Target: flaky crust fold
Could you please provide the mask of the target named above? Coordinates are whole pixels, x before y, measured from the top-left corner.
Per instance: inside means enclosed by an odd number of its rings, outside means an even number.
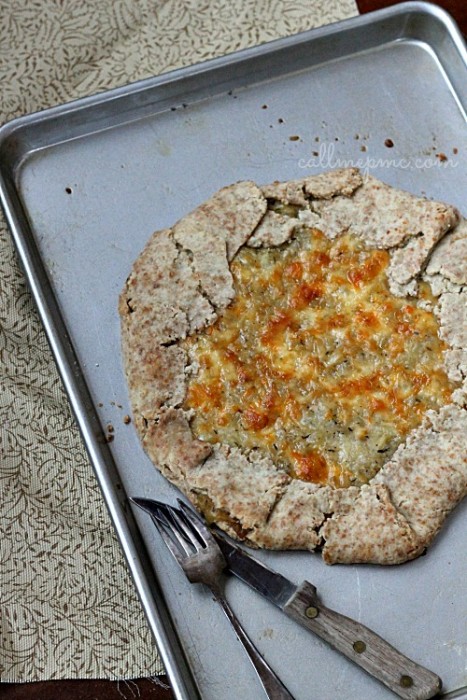
[[[437,535],[447,516],[467,493],[467,315],[467,223],[453,207],[402,192],[371,177],[362,178],[357,169],[349,168],[283,183],[277,182],[260,187],[252,182],[240,182],[224,188],[169,229],[155,232],[134,264],[120,297],[123,357],[136,428],[151,460],[210,520],[214,520],[230,534],[254,546],[275,549],[321,550],[325,563],[357,563],[398,564],[420,555]],[[445,360],[447,375],[461,386],[453,394],[452,402],[437,412],[428,411],[421,426],[413,431],[368,485],[343,489],[321,486],[294,479],[257,451],[243,452],[239,448],[205,443],[194,436],[190,427],[191,413],[183,409],[188,378],[194,370],[179,341],[213,323],[235,296],[229,264],[242,246],[273,246],[283,244],[302,225],[315,225],[331,238],[348,231],[363,238],[368,247],[388,249],[391,259],[388,276],[391,291],[398,296],[416,295],[420,278],[428,282],[438,300],[434,310],[440,321],[440,334],[447,344]],[[298,216],[292,220],[267,208],[271,198],[298,208]]]

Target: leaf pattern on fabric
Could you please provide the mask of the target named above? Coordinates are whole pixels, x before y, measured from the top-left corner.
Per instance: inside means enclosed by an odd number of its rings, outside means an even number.
[[[163,670],[83,446],[39,320],[14,251],[12,242],[2,219],[0,231],[0,680],[14,682],[61,678],[125,678],[156,675]],[[357,14],[355,0],[233,0],[211,0],[203,3],[193,0],[0,0],[0,80],[2,87],[0,122],[160,73]]]

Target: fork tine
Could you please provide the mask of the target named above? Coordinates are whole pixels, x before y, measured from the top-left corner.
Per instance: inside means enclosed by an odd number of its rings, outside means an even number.
[[[161,533],[163,527],[167,536],[170,536],[172,543],[182,549],[186,557],[194,554],[194,550],[198,552],[207,547],[210,542],[214,543],[212,536],[200,518],[196,516],[190,508],[186,507],[180,499],[178,501],[183,510],[174,507],[166,503],[152,499],[131,498],[133,502],[148,512]]]
[[[206,546],[210,541],[214,541],[213,536],[211,532],[202,517],[198,512],[178,498],[177,501],[183,514],[189,521],[199,536],[204,542]]]
[[[194,548],[197,552],[206,547],[206,543],[185,515],[178,509],[168,504],[154,501],[152,510],[153,516],[157,518],[163,515],[166,527],[171,531],[171,535],[175,537],[183,548],[187,555],[192,554]]]
[[[187,538],[197,552],[206,547],[206,542],[200,535],[200,534],[193,524],[181,510],[168,506],[172,520],[183,536]]]
[[[170,506],[167,505],[165,514],[167,527],[188,556],[193,554],[194,544],[189,532],[183,524],[177,514],[176,510]]]
[[[186,556],[190,556],[193,552],[190,543],[181,531],[176,522],[171,508],[165,504],[161,504],[157,503],[152,510],[153,520],[168,547],[180,563]]]
[[[185,557],[181,552],[178,546],[177,546],[167,530],[165,525],[159,520],[154,517],[153,521],[158,531],[167,547],[181,567],[183,565],[183,561]]]

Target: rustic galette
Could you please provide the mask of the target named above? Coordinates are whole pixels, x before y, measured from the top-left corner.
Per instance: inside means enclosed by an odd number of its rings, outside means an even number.
[[[349,168],[262,187],[248,181],[226,186],[169,229],[155,232],[134,264],[120,298],[124,361],[136,427],[146,451],[158,469],[194,503],[207,519],[248,544],[264,548],[321,550],[325,562],[398,564],[421,554],[466,492],[467,416],[467,223],[452,206],[413,196]]]

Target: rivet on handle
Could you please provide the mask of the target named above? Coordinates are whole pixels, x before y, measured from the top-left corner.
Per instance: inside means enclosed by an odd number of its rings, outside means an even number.
[[[400,683],[401,687],[405,688],[409,688],[412,687],[414,682],[412,677],[407,675],[402,675],[400,679]]]
[[[354,651],[360,654],[364,652],[366,649],[366,643],[360,640],[358,640],[354,642],[353,647]]]
[[[317,617],[319,613],[319,611],[316,607],[312,606],[310,606],[306,608],[305,613],[306,617],[313,619]]]

